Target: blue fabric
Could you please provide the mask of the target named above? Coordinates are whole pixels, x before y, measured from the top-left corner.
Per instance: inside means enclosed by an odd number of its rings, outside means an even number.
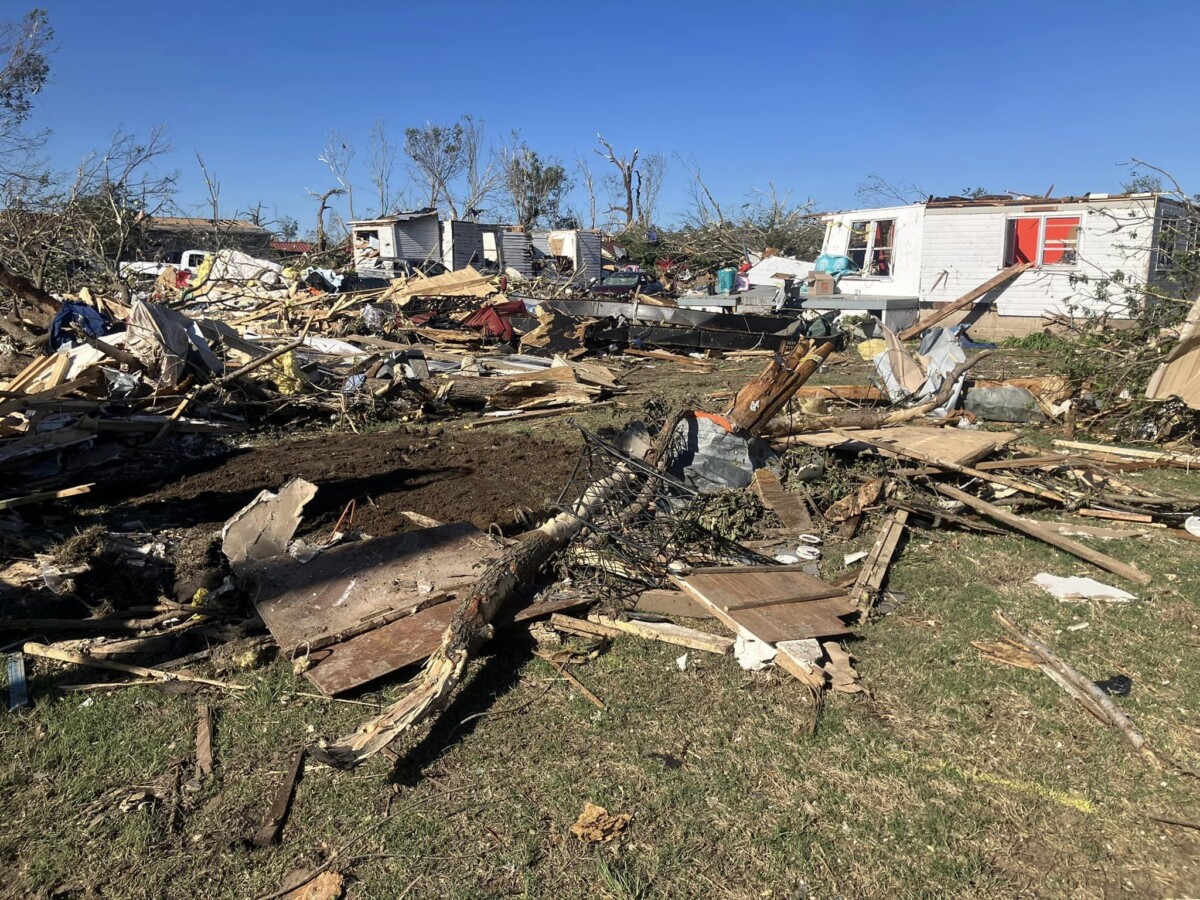
[[[64,344],[71,342],[74,338],[72,331],[73,325],[79,325],[85,333],[93,337],[101,337],[109,332],[109,321],[91,306],[76,302],[64,302],[57,313],[51,325],[49,335],[49,348],[52,353]]]

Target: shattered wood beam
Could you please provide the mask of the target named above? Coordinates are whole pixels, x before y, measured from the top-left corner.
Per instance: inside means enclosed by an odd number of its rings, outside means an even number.
[[[939,389],[932,397],[911,407],[888,410],[855,410],[835,415],[825,416],[782,417],[774,419],[766,425],[763,434],[768,437],[780,438],[798,434],[850,428],[872,429],[902,424],[925,415],[948,402],[959,379],[974,366],[990,356],[992,351],[985,350],[955,367],[946,378]]]
[[[881,591],[883,582],[907,523],[909,513],[903,509],[895,509],[886,519],[877,539],[863,565],[850,593],[860,608],[859,621],[865,623]]]
[[[165,681],[173,681],[195,683],[230,690],[246,690],[248,685],[213,680],[186,674],[133,665],[129,665],[95,658],[84,654],[67,651],[35,642],[28,642],[23,645],[22,652],[27,655],[87,667],[97,668]]]
[[[1031,267],[1032,263],[1018,263],[1003,270],[992,278],[979,285],[948,305],[931,313],[928,317],[918,322],[901,332],[898,336],[901,341],[908,341],[957,312],[969,307],[974,301],[1011,280]]]
[[[738,392],[727,417],[734,426],[735,431],[756,434],[781,411],[798,390],[817,370],[834,349],[834,345],[828,342],[818,346],[814,343],[802,339],[785,359],[778,355],[770,361],[762,372]]]
[[[949,485],[933,484],[933,488],[942,495],[958,501],[987,516],[1013,529],[1063,550],[1105,570],[1139,584],[1149,584],[1152,580],[1151,575],[1055,532],[1039,523],[1019,517],[983,500]]]
[[[989,358],[991,350],[985,351],[955,366],[934,396],[913,406],[896,409],[853,409],[849,412],[836,415],[782,416],[769,422],[763,432],[764,436],[772,438],[785,438],[797,434],[806,434],[817,431],[835,431],[839,428],[882,428],[892,425],[900,425],[931,412],[946,403],[954,392],[954,386],[972,367]]]
[[[915,449],[903,447],[893,442],[878,440],[871,440],[859,435],[838,432],[849,441],[855,441],[874,448],[888,451],[899,457],[915,460],[945,471],[1002,485],[1026,494],[1064,504],[1068,501],[1062,494],[1021,480],[989,471],[985,471],[927,454]]]

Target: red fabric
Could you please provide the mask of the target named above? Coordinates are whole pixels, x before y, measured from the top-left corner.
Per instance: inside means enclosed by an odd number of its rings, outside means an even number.
[[[1014,219],[1013,224],[1013,244],[1012,263],[1036,263],[1040,223],[1040,219]]]
[[[1045,246],[1043,252],[1043,265],[1063,264],[1068,250],[1074,250],[1077,246],[1080,217],[1055,217],[1046,219]]]

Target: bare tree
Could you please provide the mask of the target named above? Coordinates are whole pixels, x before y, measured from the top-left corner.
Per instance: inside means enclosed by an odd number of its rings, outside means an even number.
[[[587,219],[589,229],[595,229],[597,225],[597,199],[595,178],[586,158],[579,154],[576,159],[576,167],[578,171],[587,195],[588,201]],[[575,217],[582,221],[584,217],[580,214]]]
[[[377,214],[380,218],[393,211],[396,198],[392,189],[392,179],[398,146],[389,140],[384,119],[378,118],[372,127],[368,141],[368,165],[371,181],[375,189],[378,204]]]
[[[220,218],[219,213],[219,200],[221,185],[214,175],[210,174],[199,152],[197,150],[196,158],[201,170],[202,176],[205,182],[208,199],[208,204],[214,226],[216,226]]]
[[[345,188],[335,187],[320,193],[311,190],[307,191],[318,203],[316,218],[316,243],[318,252],[325,252],[328,248],[328,238],[325,223],[325,214],[330,208],[330,201],[333,197],[342,195],[346,193]]]
[[[694,160],[688,162],[676,153],[676,158],[690,175],[689,188],[690,202],[685,224],[692,228],[706,228],[714,224],[724,227],[726,220],[721,207],[703,179],[700,167]]]
[[[355,219],[353,189],[349,174],[352,161],[356,154],[356,150],[349,139],[335,130],[330,132],[318,160],[326,165],[340,186],[342,194],[347,196],[350,220]]]
[[[608,211],[620,213],[624,217],[623,230],[627,230],[634,224],[637,210],[635,193],[636,175],[636,168],[640,150],[636,147],[628,159],[618,155],[611,144],[598,134],[597,139],[603,149],[595,149],[596,153],[615,167],[617,171],[614,182],[614,200]]]
[[[466,189],[462,197],[463,214],[470,221],[478,221],[485,211],[488,200],[498,190],[504,178],[503,166],[493,151],[485,147],[484,123],[468,115],[462,117],[462,151],[465,163]]]
[[[644,156],[636,172],[636,185],[635,194],[638,222],[645,227],[652,225],[667,169],[667,158],[660,153]]]
[[[857,186],[856,195],[866,205],[906,205],[922,201],[931,195],[923,187],[910,181],[890,182],[879,174],[870,174]]]
[[[443,202],[448,206],[452,218],[458,219],[458,210],[452,195],[451,185],[465,170],[467,162],[464,146],[464,128],[462,124],[444,125],[429,122],[423,127],[406,128],[404,150],[410,159],[416,175],[429,186],[429,206],[436,208]]]

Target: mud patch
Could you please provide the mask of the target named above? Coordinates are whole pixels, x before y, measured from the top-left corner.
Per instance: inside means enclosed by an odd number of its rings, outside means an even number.
[[[513,527],[518,508],[540,513],[556,500],[576,461],[578,437],[559,443],[491,431],[452,430],[436,435],[393,433],[361,435],[338,433],[239,450],[201,472],[186,475],[125,505],[122,513],[135,516],[149,528],[210,525],[216,528],[263,489],[277,490],[293,477],[302,477],[319,486],[318,494],[306,507],[300,535],[330,530],[351,500],[356,501],[355,526],[375,536],[414,528],[400,512],[410,510],[443,521],[468,521],[485,530],[493,523]]]

